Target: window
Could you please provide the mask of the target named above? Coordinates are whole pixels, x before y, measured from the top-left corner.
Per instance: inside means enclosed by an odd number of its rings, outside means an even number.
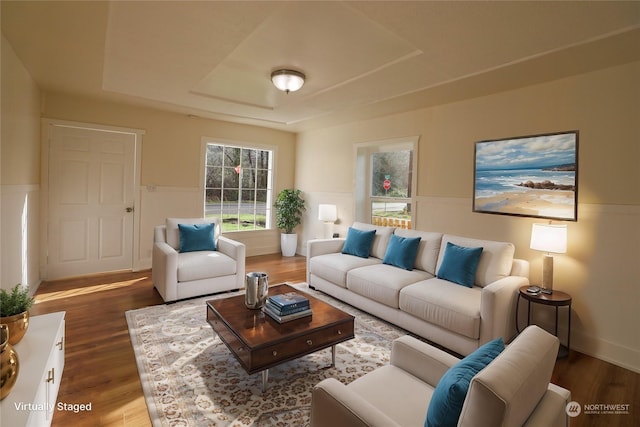
[[[371,178],[370,183],[371,191],[371,223],[377,225],[386,225],[404,228],[411,228],[411,201],[412,177],[413,151],[409,149],[400,149],[371,154]]]
[[[415,172],[414,155],[418,137],[405,140],[382,141],[364,144],[357,147],[356,184],[356,216],[359,221],[369,222],[375,225],[393,226],[400,228],[412,228],[412,203]]]
[[[221,219],[221,228],[222,232],[266,229],[270,223],[272,199],[272,177],[273,151],[261,149],[225,145],[214,143],[206,143],[205,178],[205,192],[204,196],[205,212],[206,217],[217,217]]]

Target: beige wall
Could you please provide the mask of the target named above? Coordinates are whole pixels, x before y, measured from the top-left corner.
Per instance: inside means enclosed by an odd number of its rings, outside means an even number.
[[[277,190],[294,185],[304,190],[308,205],[301,244],[323,232],[317,221],[317,203],[338,203],[339,222],[335,230],[344,232],[353,218],[354,143],[406,136],[419,135],[416,228],[515,242],[518,256],[532,261],[532,282],[540,280],[541,254],[527,249],[532,219],[471,213],[473,142],[478,140],[574,129],[580,130],[579,221],[569,224],[569,253],[556,257],[556,287],[572,294],[574,301],[572,346],[589,354],[640,371],[640,336],[634,328],[639,323],[640,279],[640,126],[637,119],[640,111],[639,62],[535,86],[446,105],[338,127],[294,134],[255,127],[187,117],[182,115],[52,93],[48,93],[41,108],[39,89],[2,37],[2,128],[1,154],[2,220],[2,286],[22,280],[38,283],[37,268],[38,227],[40,175],[40,109],[47,118],[143,129],[140,200],[141,204],[140,251],[136,255],[143,264],[150,261],[152,227],[168,216],[201,215],[201,197],[199,177],[201,136],[206,136],[233,141],[277,146]],[[277,231],[239,235],[247,244],[249,254],[277,252]]]
[[[354,143],[415,135],[419,136],[416,212],[416,228],[514,242],[517,248],[516,256],[531,260],[531,282],[540,282],[542,254],[529,249],[530,228],[536,219],[472,213],[474,142],[479,140],[578,129],[580,133],[579,148],[579,210],[577,222],[568,222],[569,246],[567,254],[556,256],[555,287],[573,295],[572,346],[586,352],[640,372],[640,336],[635,329],[640,322],[638,306],[640,298],[640,125],[640,62],[630,64],[516,90],[450,104],[337,127],[301,133],[298,137],[296,185],[305,192],[312,205],[305,218],[305,240],[318,236],[317,203],[336,202],[341,222],[335,228],[343,234],[353,219]],[[551,313],[541,312],[544,318]]]
[[[276,168],[275,191],[294,186],[295,166],[295,134],[258,127],[192,117],[146,108],[106,102],[65,94],[41,92],[7,41],[2,37],[2,125],[1,168],[2,198],[2,284],[26,283],[35,286],[39,285],[41,264],[38,248],[46,246],[45,232],[41,237],[39,227],[40,212],[41,118],[143,130],[138,206],[139,226],[136,230],[139,250],[134,255],[134,265],[140,268],[150,267],[153,226],[162,223],[169,216],[202,216],[201,166],[202,138],[207,137],[225,142],[263,146],[275,149],[276,155]],[[279,252],[279,230],[268,230],[254,233],[231,233],[230,237],[247,243],[247,255]],[[46,209],[42,210],[42,221],[46,224]],[[21,226],[26,218],[27,227]]]
[[[2,105],[2,146],[1,177],[3,185],[38,185],[40,181],[40,128],[39,124],[40,102],[40,92],[37,86],[14,52],[10,45],[2,35]]]
[[[109,103],[57,93],[47,93],[45,97],[43,116],[47,118],[140,129],[145,131],[142,148],[141,186],[151,185],[179,187],[200,187],[200,156],[201,140],[203,136],[229,141],[276,146],[278,150],[278,163],[293,164],[295,157],[295,134],[264,128],[221,121],[190,117],[186,115],[139,107],[129,106],[117,103]],[[294,177],[294,168],[279,168],[276,179],[280,187],[292,185]]]
[[[0,151],[1,167],[0,171],[1,211],[0,222],[1,258],[0,287],[9,288],[18,283],[31,286],[33,291],[39,283],[39,260],[38,256],[39,230],[40,137],[40,91],[6,39],[2,35],[1,44],[1,134]]]
[[[352,192],[354,143],[416,135],[420,136],[418,184],[418,195],[423,196],[470,197],[472,192],[473,162],[473,143],[477,140],[577,129],[580,131],[580,203],[640,204],[640,171],[637,166],[640,157],[638,111],[640,89],[637,77],[640,66],[637,62],[626,66],[617,67],[549,83],[475,99],[343,126],[300,133],[298,138],[300,149],[297,158],[297,184],[311,191],[325,191]],[[326,173],[328,163],[332,166],[331,173]]]
[[[143,130],[139,196],[140,206],[136,207],[140,216],[139,239],[139,251],[134,255],[140,268],[150,267],[153,232],[153,226],[164,222],[165,217],[198,217],[203,215],[203,194],[201,189],[202,149],[202,137],[209,137],[225,142],[273,147],[276,151],[276,165],[286,165],[276,169],[275,184],[276,190],[294,186],[295,134],[258,127],[193,117],[141,107],[128,106],[123,104],[102,102],[64,94],[48,93],[45,96],[43,116],[50,119],[96,124]],[[279,252],[279,232],[275,230],[253,233],[229,233],[231,237],[246,243],[248,255]]]

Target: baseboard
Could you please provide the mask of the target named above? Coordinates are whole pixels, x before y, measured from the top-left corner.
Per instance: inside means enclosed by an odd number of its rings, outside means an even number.
[[[608,341],[600,339],[584,334],[580,331],[572,330],[571,341],[571,349],[632,371],[636,373],[640,373],[640,352],[631,348],[627,347]]]

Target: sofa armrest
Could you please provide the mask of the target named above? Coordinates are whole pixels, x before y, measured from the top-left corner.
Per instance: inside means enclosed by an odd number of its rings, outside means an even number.
[[[241,256],[243,259],[246,251],[245,246],[243,243],[228,238],[223,236],[219,236],[217,244],[217,250],[222,253],[237,261]]]
[[[246,254],[246,248],[245,244],[228,238],[223,236],[219,236],[218,241],[217,250],[235,260],[236,262],[236,286],[239,290],[245,287],[245,276]]]
[[[567,410],[567,405],[571,400],[571,395],[570,391],[551,383],[550,382],[547,390],[525,423],[524,427],[554,427],[569,426],[569,421]]]
[[[333,253],[340,253],[346,240],[345,238],[333,238],[331,239],[313,239],[307,241],[306,264],[306,277],[307,283],[310,283],[310,261],[313,257]]]
[[[521,259],[513,259],[512,268],[510,276],[520,276],[528,278],[530,271],[530,265],[529,261]]]
[[[390,427],[399,426],[385,414],[355,393],[346,386],[334,378],[327,378],[315,386],[312,393],[311,414],[311,427],[363,427],[367,426],[376,427]]]
[[[502,337],[506,343],[514,336],[516,331],[515,324],[515,318],[516,300],[518,296],[518,289],[529,284],[528,278],[520,276],[508,276],[492,283],[482,289],[480,312],[481,319],[479,344],[482,344],[498,337]]]
[[[165,242],[166,244],[166,225],[162,225],[158,226],[154,226],[154,243],[157,242]]]
[[[177,299],[177,280],[178,252],[167,243],[160,241],[155,241],[153,246],[152,257],[152,282],[165,301],[172,301]]]
[[[337,253],[341,252],[343,247],[346,240],[345,238],[337,238],[333,239],[315,239],[307,241],[307,258],[313,258],[311,257],[332,253]]]
[[[407,335],[394,340],[392,344],[391,357],[391,364],[405,371],[418,378],[422,381],[434,387],[436,386],[440,379],[448,369],[460,360],[456,357],[422,341]]]

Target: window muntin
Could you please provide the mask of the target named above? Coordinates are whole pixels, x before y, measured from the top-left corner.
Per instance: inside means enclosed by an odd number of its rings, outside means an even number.
[[[205,190],[204,195],[205,213],[206,217],[217,217],[221,219],[222,232],[237,231],[259,230],[269,228],[271,214],[273,151],[269,150],[234,146],[215,143],[206,143],[205,173]]]

